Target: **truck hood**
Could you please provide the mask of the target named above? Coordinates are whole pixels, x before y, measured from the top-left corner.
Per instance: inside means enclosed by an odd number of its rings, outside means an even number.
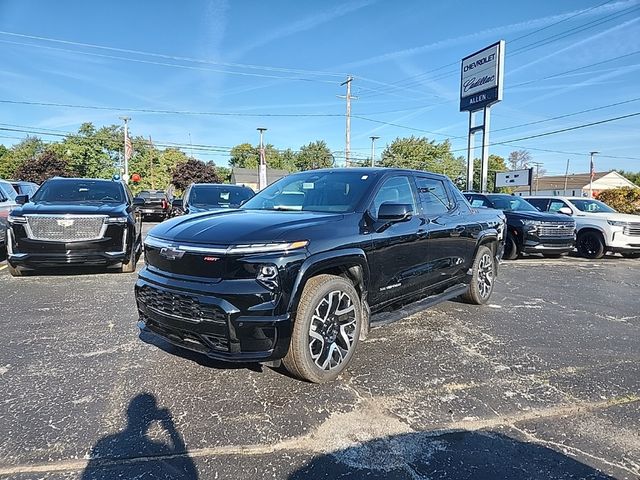
[[[240,209],[209,212],[182,216],[163,222],[152,229],[148,235],[177,243],[200,243],[212,245],[221,245],[263,243],[278,241],[291,241],[306,240],[305,230],[309,228],[338,221],[344,218],[342,214],[320,212],[249,210]]]
[[[66,214],[87,215],[93,215],[122,216],[126,215],[127,205],[121,204],[110,204],[89,202],[67,203],[68,204],[43,202],[33,203],[29,202],[17,208],[13,212],[13,216],[18,216],[35,214],[50,215],[62,215]]]
[[[575,215],[578,217],[587,217],[591,219],[596,218],[602,219],[604,221],[608,220],[635,223],[640,223],[640,215],[627,214],[619,213],[599,213],[581,212]]]
[[[570,216],[561,214],[549,213],[544,212],[522,211],[504,211],[508,221],[519,220],[532,220],[544,222],[572,222],[573,220]]]

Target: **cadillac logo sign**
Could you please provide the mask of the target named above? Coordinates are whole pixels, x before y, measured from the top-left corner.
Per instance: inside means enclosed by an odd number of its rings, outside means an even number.
[[[66,228],[70,227],[74,225],[74,219],[59,219],[55,222],[60,226]]]
[[[460,111],[476,111],[502,100],[504,65],[505,41],[500,41],[488,47],[464,58],[461,65],[460,107]]]
[[[183,257],[185,252],[176,248],[172,247],[164,247],[160,250],[159,254],[163,257],[169,260],[174,260],[179,259]]]

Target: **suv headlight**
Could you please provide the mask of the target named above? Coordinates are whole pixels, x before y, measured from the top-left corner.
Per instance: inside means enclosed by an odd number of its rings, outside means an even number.
[[[627,226],[629,222],[623,221],[607,220],[607,223],[612,226],[623,227]]]
[[[122,224],[127,223],[128,218],[126,217],[106,217],[104,221],[105,224]]]
[[[536,228],[540,225],[540,221],[536,220],[525,219],[521,221],[523,225]]]
[[[8,223],[11,224],[25,224],[27,223],[27,219],[25,217],[15,216],[9,215],[7,219]]]
[[[229,247],[227,254],[246,254],[263,253],[282,252],[286,252],[306,247],[310,243],[305,240],[303,241],[299,241],[283,243],[256,244],[236,245]]]

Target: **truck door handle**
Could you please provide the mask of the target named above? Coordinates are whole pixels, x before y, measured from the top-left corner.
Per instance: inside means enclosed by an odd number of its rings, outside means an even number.
[[[425,229],[419,229],[417,233],[419,238],[423,238],[428,236],[429,234],[429,230]]]
[[[466,227],[462,225],[458,225],[452,230],[451,235],[451,236],[455,236],[457,237],[461,235],[466,229]]]

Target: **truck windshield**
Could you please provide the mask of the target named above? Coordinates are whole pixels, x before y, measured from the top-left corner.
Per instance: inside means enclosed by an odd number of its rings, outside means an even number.
[[[190,206],[199,207],[230,208],[236,208],[240,206],[242,202],[252,197],[253,193],[251,189],[238,186],[212,185],[196,185],[192,186],[189,192],[187,202]]]
[[[285,177],[261,191],[244,205],[242,209],[263,210],[278,210],[331,212],[342,213],[354,211],[366,191],[370,188],[373,179],[371,174],[354,171],[309,171]]]
[[[538,212],[538,210],[533,206],[525,200],[520,197],[516,196],[508,195],[488,195],[489,200],[493,203],[494,208],[499,209],[505,211],[527,211]]]
[[[96,202],[113,203],[125,203],[123,188],[119,182],[98,180],[56,180],[47,180],[33,196],[32,202],[69,203]]]
[[[591,199],[573,199],[569,201],[579,210],[583,212],[596,213],[614,213],[617,211],[600,201]]]

